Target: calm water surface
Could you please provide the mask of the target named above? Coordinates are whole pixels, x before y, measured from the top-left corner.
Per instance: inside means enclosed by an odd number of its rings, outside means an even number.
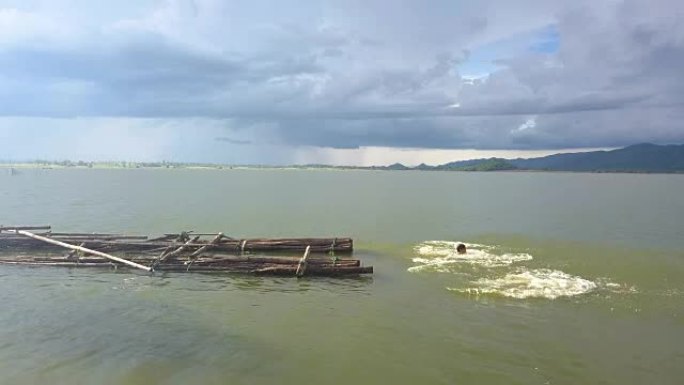
[[[0,168],[0,224],[49,224],[61,231],[105,231],[152,234],[182,230],[221,231],[234,237],[268,236],[352,236],[356,242],[355,256],[377,268],[374,277],[351,279],[288,279],[192,274],[147,275],[126,270],[104,271],[0,266],[0,384],[8,384],[514,384],[682,384],[684,377],[684,176],[657,175],[239,170],[24,170],[15,176]],[[453,253],[454,242],[467,242],[471,249],[465,257]]]

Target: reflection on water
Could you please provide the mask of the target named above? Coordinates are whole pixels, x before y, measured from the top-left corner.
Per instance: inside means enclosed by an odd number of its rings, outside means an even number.
[[[351,294],[356,295],[369,293],[370,286],[373,282],[373,277],[366,276],[334,278],[328,277],[308,277],[301,279],[282,277],[259,277],[242,274],[194,272],[192,273],[164,273],[151,276],[139,276],[123,278],[120,284],[111,289],[118,290],[140,291],[146,289],[167,287],[171,290],[178,291],[196,291],[201,292],[216,291],[223,292],[233,290],[242,290],[257,293],[267,294],[272,292],[283,293],[305,293],[311,291],[331,292],[340,295]]]

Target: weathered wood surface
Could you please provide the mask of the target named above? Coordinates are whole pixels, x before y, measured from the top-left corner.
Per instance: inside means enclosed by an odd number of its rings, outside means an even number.
[[[353,252],[353,241],[349,238],[313,238],[269,239],[235,239],[223,237],[220,241],[211,246],[212,250],[237,253],[244,252],[264,252],[277,251],[304,252],[309,245],[312,253],[333,252],[342,254]],[[92,248],[105,248],[112,250],[124,251],[129,250],[142,251],[171,246],[181,247],[188,242],[180,242],[173,238],[141,239],[134,236],[101,235],[93,236],[52,236],[48,233],[41,236],[69,243],[87,242]],[[55,247],[33,240],[28,240],[22,237],[15,236],[7,232],[1,232],[0,237],[0,248],[22,247],[26,248],[49,249]],[[190,247],[202,247],[208,245],[207,241],[186,244]]]
[[[149,237],[145,236],[131,235],[108,233],[102,233],[92,232],[88,233],[82,232],[57,232],[49,231],[45,233],[37,233],[40,235],[62,236],[65,237],[73,236],[78,237],[91,237],[95,238],[104,236],[105,237],[118,237],[127,238],[142,239],[146,239]]]
[[[158,272],[219,272],[258,275],[266,275],[290,277],[297,277],[298,259],[271,257],[267,259],[253,259],[243,258],[239,260],[198,260],[189,265],[176,262],[159,263],[154,270]],[[119,265],[107,259],[91,257],[76,260],[65,257],[38,257],[16,256],[12,257],[0,256],[0,264],[13,265],[61,267],[76,268],[123,268],[127,265]],[[337,276],[369,274],[373,274],[373,267],[361,266],[359,260],[338,261],[315,259],[307,259],[306,276]]]
[[[297,266],[300,258],[276,256],[213,256],[194,260],[192,264],[203,265],[222,266],[244,264],[283,265],[290,265]],[[40,256],[22,255],[0,255],[0,262],[4,261],[27,262],[44,262],[57,263],[72,262],[76,261],[70,254],[64,255],[44,255]],[[310,257],[306,260],[308,265],[320,265],[349,266],[360,266],[360,260],[354,259],[346,259],[324,258]],[[79,257],[77,261],[83,263],[106,263],[106,259],[93,256]],[[128,257],[129,260],[141,264],[152,264],[157,258],[146,257]],[[175,260],[167,263],[176,264],[187,264],[187,262]]]
[[[47,225],[35,226],[14,226],[0,225],[0,231],[9,230],[50,230],[51,226]]]
[[[253,263],[251,264],[239,264],[227,266],[201,265],[195,264],[187,266],[176,264],[160,264],[155,271],[164,272],[215,272],[288,277],[296,277],[297,266],[273,265],[268,265]],[[310,265],[307,269],[307,276],[352,276],[366,274],[373,274],[373,266],[365,266]],[[117,265],[111,262],[41,262],[19,261],[9,261],[0,259],[0,264],[30,266],[45,266],[75,268],[117,268]]]
[[[72,250],[79,251],[88,254],[95,255],[120,263],[133,267],[147,271],[152,271],[151,268],[131,261],[98,251],[86,248],[81,246],[77,246],[52,239],[40,236],[24,230],[7,230],[39,241],[41,241]]]

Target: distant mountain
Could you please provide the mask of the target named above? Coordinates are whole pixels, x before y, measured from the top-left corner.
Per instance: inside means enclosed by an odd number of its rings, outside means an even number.
[[[517,169],[517,167],[505,159],[499,158],[491,158],[487,159],[481,159],[462,161],[452,162],[432,168],[435,170],[460,171],[504,171]]]
[[[396,163],[389,166],[385,167],[385,169],[390,170],[409,170],[410,168],[400,163]]]
[[[508,162],[520,169],[531,170],[570,171],[619,172],[684,172],[684,145],[659,145],[644,143],[610,151],[599,151],[579,153],[557,154],[538,158],[509,160]]]
[[[451,162],[437,166],[422,164],[413,168],[414,170],[437,171],[495,171],[518,170],[571,171],[598,172],[684,172],[684,145],[658,145],[645,143],[631,146],[616,150],[558,154],[537,158],[521,159],[505,159],[499,158],[477,159]],[[412,169],[401,165],[405,168],[389,168],[397,165],[393,165],[385,169]]]

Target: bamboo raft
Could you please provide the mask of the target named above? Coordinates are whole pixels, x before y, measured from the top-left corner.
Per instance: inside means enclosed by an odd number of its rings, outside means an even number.
[[[40,266],[111,268],[125,267],[141,269],[150,272],[219,272],[296,277],[311,276],[347,276],[373,273],[373,266],[362,266],[360,260],[349,257],[353,250],[353,241],[349,238],[235,239],[220,233],[195,233],[191,232],[171,233],[155,238],[145,236],[101,233],[64,233],[52,232],[51,226],[0,226],[0,264]]]

